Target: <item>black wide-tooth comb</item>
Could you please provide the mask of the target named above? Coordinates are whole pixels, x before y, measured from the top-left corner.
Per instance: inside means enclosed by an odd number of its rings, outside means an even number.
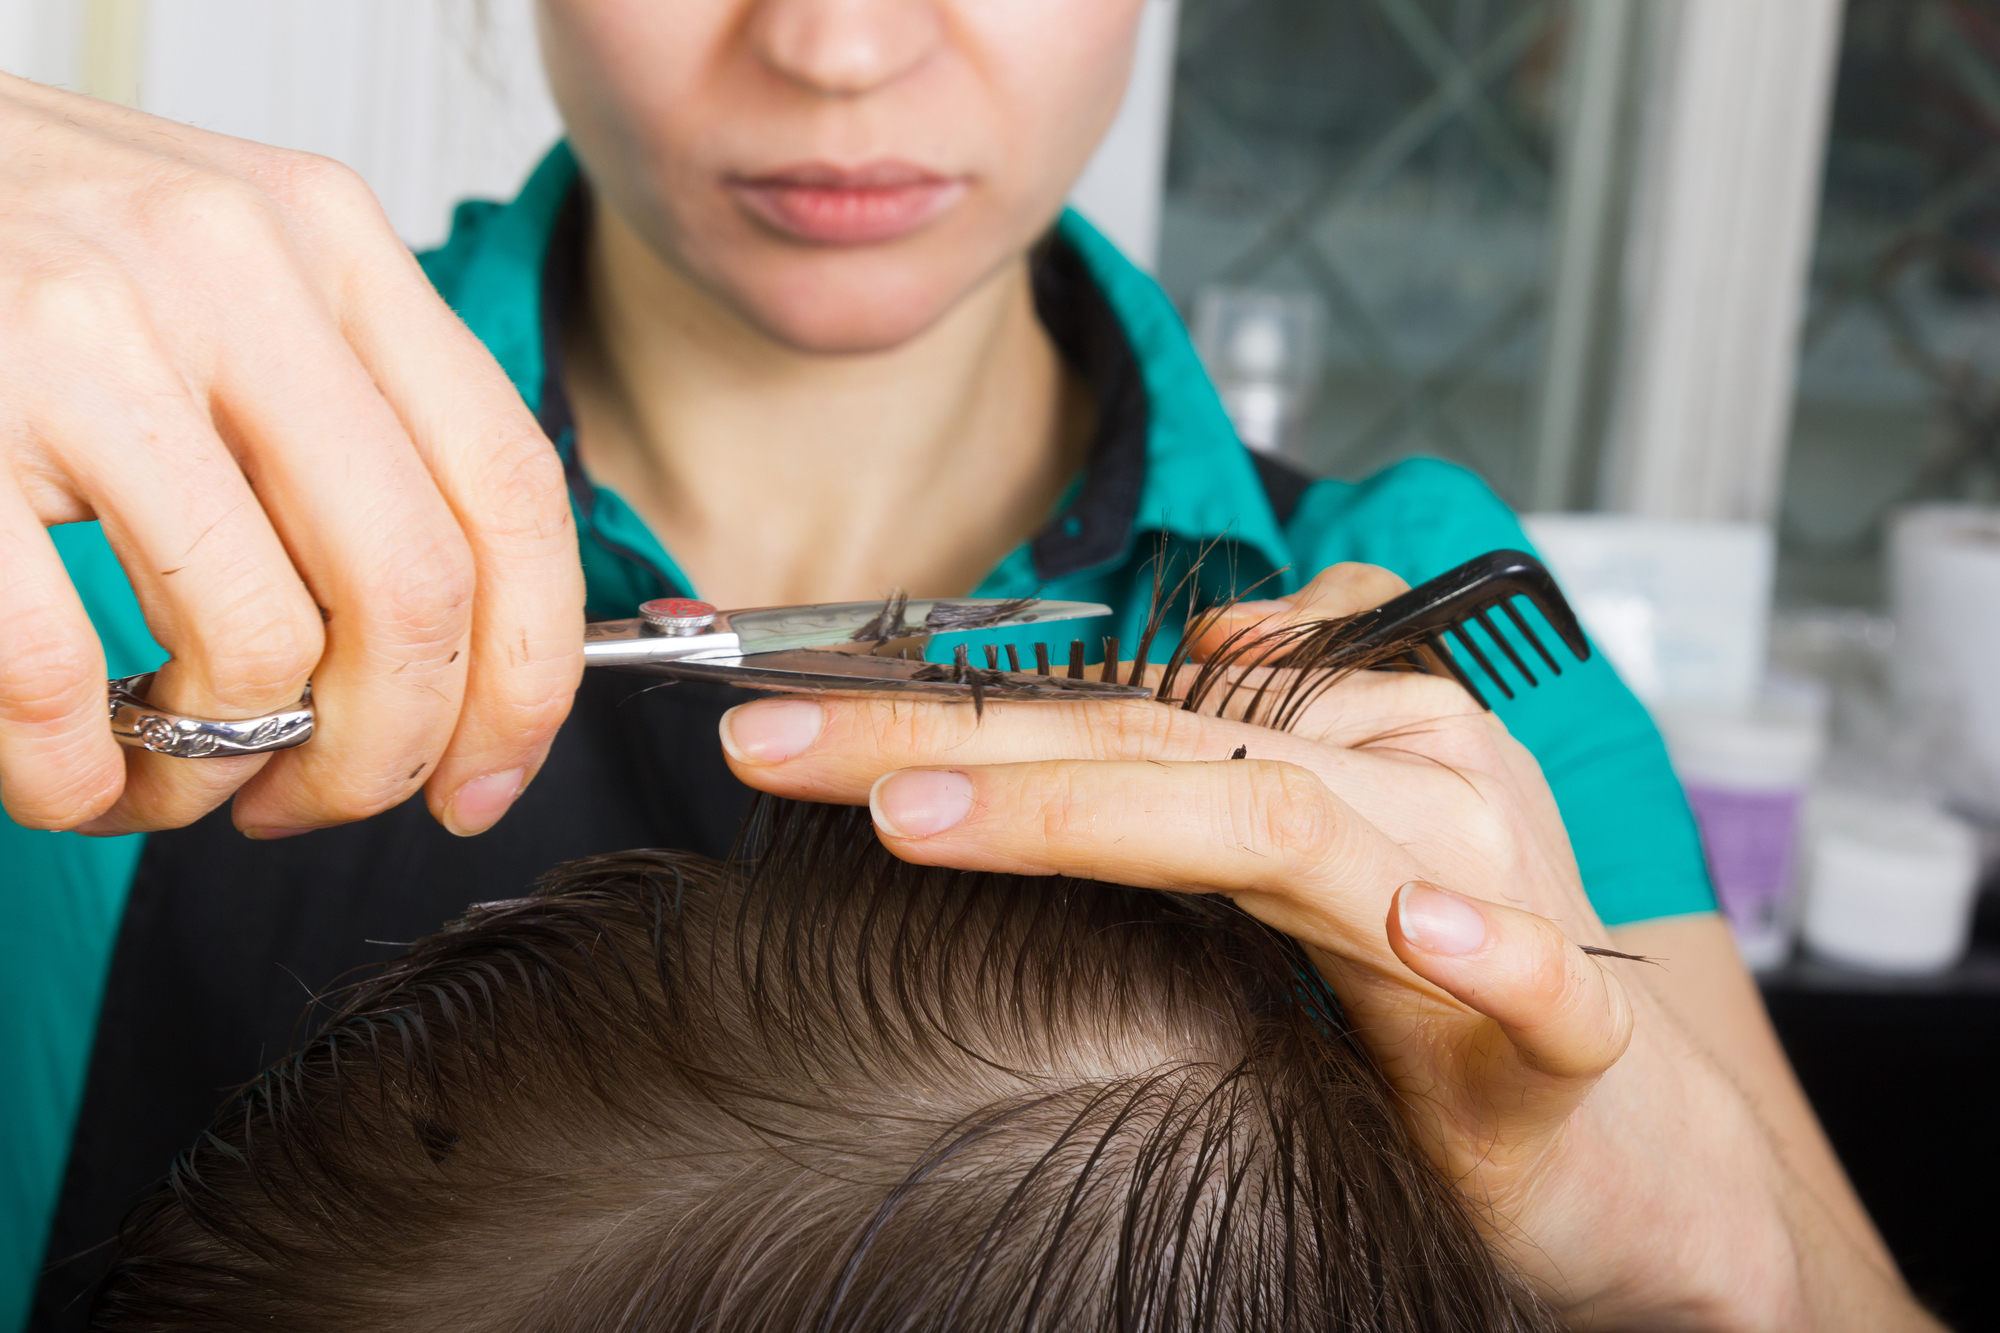
[[[1580,624],[1549,571],[1534,557],[1518,550],[1496,550],[1467,562],[1348,622],[1355,636],[1339,657],[1358,656],[1399,641],[1412,643],[1408,665],[1455,678],[1483,709],[1492,707],[1445,644],[1448,633],[1508,700],[1515,698],[1515,690],[1467,630],[1467,624],[1477,623],[1530,688],[1541,682],[1490,615],[1501,611],[1554,676],[1563,670],[1512,602],[1516,596],[1528,598],[1578,661],[1588,660],[1592,651]],[[1326,665],[1338,666],[1339,656]]]
[[[1526,596],[1578,661],[1588,660],[1592,651],[1576,617],[1547,568],[1533,556],[1517,550],[1497,550],[1475,558],[1377,607],[1337,622],[1338,646],[1313,653],[1314,675],[1327,686],[1339,678],[1343,664],[1370,660],[1390,669],[1413,669],[1454,678],[1484,710],[1492,706],[1448,646],[1448,635],[1508,700],[1516,697],[1515,689],[1466,627],[1476,622],[1529,688],[1542,681],[1493,618],[1494,612],[1504,615],[1553,676],[1563,669],[1512,601]],[[1116,681],[1121,650],[1117,638],[1106,638],[1100,678]],[[1068,679],[1085,680],[1085,645],[1074,639],[1068,646]],[[1056,674],[1048,643],[1033,643],[1034,671],[1043,677]],[[1160,696],[1166,703],[1188,645],[1184,643],[1167,665]],[[1254,664],[1280,668],[1294,664],[1281,641],[1275,656]],[[1129,683],[1137,687],[1145,678],[1145,662],[1134,660]],[[1318,693],[1317,687],[1285,705],[1287,714]],[[1015,647],[1006,648],[1010,671],[1021,671]],[[989,670],[996,665],[996,649],[986,648]],[[1153,636],[1149,630],[1137,651],[1143,656]],[[1383,663],[1384,649],[1392,649],[1391,659]]]

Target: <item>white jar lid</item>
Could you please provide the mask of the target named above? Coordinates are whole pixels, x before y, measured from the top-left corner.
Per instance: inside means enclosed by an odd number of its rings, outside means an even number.
[[[1683,781],[1751,791],[1798,790],[1808,784],[1824,750],[1825,726],[1819,717],[1807,712],[1760,707],[1749,710],[1661,708],[1656,713],[1676,771]]]
[[[1802,933],[1811,949],[1835,962],[1883,971],[1922,972],[1948,968],[1965,949],[1979,870],[1978,842],[1972,829],[1935,807],[1918,801],[1845,792],[1815,794],[1808,811],[1808,880]]]

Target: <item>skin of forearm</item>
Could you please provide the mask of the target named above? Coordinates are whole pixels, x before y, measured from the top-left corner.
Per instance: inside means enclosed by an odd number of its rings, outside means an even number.
[[[1735,949],[1725,922],[1716,914],[1697,914],[1615,928],[1611,933],[1617,949],[1659,960],[1657,968],[1634,969],[1632,980],[1651,989],[1694,1042],[1736,1086],[1769,1131],[1776,1148],[1801,1185],[1822,1203],[1828,1216],[1867,1261],[1893,1276],[1895,1263],[1847,1177],[1786,1058],[1754,982]]]
[[[1816,1189],[1801,1178],[1748,1098],[1655,998],[1642,1005],[1641,1024],[1651,1032],[1628,1055],[1634,1066],[1605,1078],[1593,1115],[1579,1122],[1579,1149],[1602,1165],[1567,1172],[1567,1186],[1596,1196],[1577,1215],[1597,1232],[1605,1262],[1619,1277],[1564,1311],[1573,1328],[1614,1330],[1693,1329],[1726,1333],[1772,1330],[1935,1330],[1942,1327],[1916,1303],[1891,1266],[1875,1261],[1875,1247],[1861,1245]],[[1668,1086],[1676,1092],[1670,1102],[1655,1095]]]
[[[1743,1100],[1656,1007],[1643,1003],[1633,1049],[1598,1086],[1560,1148],[1567,1161],[1555,1186],[1572,1234],[1591,1238],[1570,1248],[1594,1259],[1598,1274],[1566,1264],[1549,1292],[1573,1329],[1610,1330],[1664,1329],[1745,1330],[1794,1326],[1801,1299],[1796,1246],[1783,1210],[1784,1172]]]
[[[1946,1327],[1919,1305],[1892,1267],[1880,1267],[1853,1239],[1849,1225],[1828,1207],[1822,1195],[1794,1177],[1785,1196],[1786,1217],[1800,1261],[1799,1287],[1803,1304],[1797,1328],[1816,1330],[1879,1330],[1883,1333],[1940,1333]]]
[[[1749,1101],[1655,995],[1635,994],[1636,1020],[1633,1044],[1565,1123],[1534,1168],[1509,1170],[1506,1152],[1443,1163],[1480,1206],[1495,1244],[1577,1329],[1614,1330],[1934,1329],[1891,1269],[1874,1261],[1794,1172]]]

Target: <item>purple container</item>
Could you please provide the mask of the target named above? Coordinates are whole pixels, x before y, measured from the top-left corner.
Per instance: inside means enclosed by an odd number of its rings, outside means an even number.
[[[1762,791],[1735,789],[1698,781],[1683,784],[1699,826],[1711,874],[1722,909],[1741,939],[1787,930],[1786,917],[1795,882],[1803,794],[1796,790]]]

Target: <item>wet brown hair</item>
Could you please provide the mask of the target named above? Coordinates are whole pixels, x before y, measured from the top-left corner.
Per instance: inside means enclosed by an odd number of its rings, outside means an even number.
[[[353,990],[315,1038],[244,1091],[129,1222],[95,1325],[106,1330],[1204,1329],[1539,1330],[1558,1325],[1491,1257],[1457,1192],[1418,1156],[1386,1085],[1296,944],[1219,899],[906,865],[882,850],[863,811],[766,803],[739,864],[652,850],[597,857],[559,868],[529,898],[483,905]]]

